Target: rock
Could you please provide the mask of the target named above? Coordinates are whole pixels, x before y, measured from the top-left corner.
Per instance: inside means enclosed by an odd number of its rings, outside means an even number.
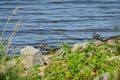
[[[87,42],[83,43],[74,44],[72,50],[74,52],[86,47],[87,46]]]
[[[107,73],[104,73],[101,75],[99,77],[100,80],[109,80],[110,75],[107,71]]]
[[[100,76],[98,76],[93,79],[94,80],[100,80],[99,77]]]
[[[99,76],[98,76],[92,80],[109,80],[110,75],[107,71],[107,73],[104,73]]]
[[[42,66],[38,68],[39,72],[38,74],[41,76],[44,76],[45,74],[45,72],[44,72],[46,68],[46,66]]]
[[[108,61],[110,61],[115,60],[120,61],[120,56],[113,56],[109,58],[108,57]]]
[[[62,58],[66,55],[66,54],[65,50],[62,48],[58,49],[55,53],[55,57],[59,58],[57,57]],[[68,54],[69,54],[69,53],[68,52]]]
[[[116,44],[115,40],[111,39],[107,41],[107,44],[111,45],[115,45]]]
[[[114,80],[120,80],[119,70],[117,69],[113,72]]]
[[[45,60],[43,55],[42,55],[40,51],[31,46],[27,46],[21,50],[20,53],[22,56],[22,63],[24,64],[25,68],[26,69],[27,69],[36,64],[45,64],[46,65],[47,64]]]
[[[65,49],[61,48],[59,49],[55,52],[55,56],[61,58],[59,57],[63,57],[64,50]]]

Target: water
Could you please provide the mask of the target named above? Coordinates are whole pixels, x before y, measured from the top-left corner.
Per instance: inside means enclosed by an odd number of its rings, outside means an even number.
[[[92,33],[95,32],[99,33],[102,37],[107,37],[111,36],[118,35],[120,34],[120,23],[119,25],[120,19],[120,0],[9,0],[0,0],[0,33],[1,35],[4,26],[13,9],[17,6],[21,6],[21,9],[17,10],[17,13],[13,15],[7,27],[5,34],[3,38],[6,39],[10,36],[13,31],[13,28],[15,24],[19,19],[23,19],[18,28],[18,32],[15,35],[12,40],[12,45],[16,46],[27,45],[36,45],[42,41],[43,43],[54,46],[58,46],[60,44],[65,41],[72,43],[75,43],[82,42],[86,39],[88,39],[92,38]],[[114,30],[114,24],[116,24],[118,28],[118,32]]]

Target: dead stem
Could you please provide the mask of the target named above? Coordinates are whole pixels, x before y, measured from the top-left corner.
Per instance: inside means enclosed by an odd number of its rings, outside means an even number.
[[[8,24],[11,19],[13,14],[15,14],[18,9],[22,7],[19,6],[15,8],[12,12],[8,18],[6,23],[5,24],[4,28],[0,37],[0,42],[2,42],[2,38],[4,34]]]
[[[8,53],[9,49],[9,48],[11,45],[12,39],[15,34],[17,31],[17,29],[19,25],[22,20],[23,19],[19,19],[15,25],[12,33],[8,40],[7,48],[5,49],[7,49],[6,53]]]

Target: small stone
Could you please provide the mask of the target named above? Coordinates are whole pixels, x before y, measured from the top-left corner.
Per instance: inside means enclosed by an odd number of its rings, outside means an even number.
[[[110,61],[115,60],[120,61],[120,56],[113,56],[109,58],[108,57],[108,61]]]
[[[107,73],[104,73],[101,75],[99,77],[100,80],[109,80],[110,75],[107,71]]]
[[[85,48],[87,44],[87,42],[84,43],[74,44],[72,50],[73,52],[83,49],[81,48]]]
[[[120,80],[119,76],[119,72],[117,68],[113,73],[113,75],[115,79],[116,80]]]
[[[96,77],[92,80],[109,80],[110,75],[107,71],[107,73],[104,73],[99,76]]]
[[[55,53],[55,56],[58,58],[63,58],[66,54],[63,48],[58,49]]]

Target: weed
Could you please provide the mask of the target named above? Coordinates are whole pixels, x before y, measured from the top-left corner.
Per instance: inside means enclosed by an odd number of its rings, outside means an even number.
[[[115,44],[111,44],[111,47],[107,42],[103,42],[99,44],[92,43],[94,42],[87,44],[89,45],[85,46],[87,47],[73,53],[72,52],[66,43],[63,44],[63,47],[65,51],[64,52],[66,53],[67,57],[59,58],[58,58],[56,62],[55,60],[57,59],[52,59],[52,63],[48,65],[48,66],[45,71],[45,78],[48,80],[52,79],[52,80],[56,79],[54,80],[91,80],[96,76],[106,72],[109,72],[113,77],[113,73],[116,69],[117,67],[120,71],[120,61],[112,60],[113,61],[108,61],[107,59],[113,56],[120,55],[116,52],[118,51],[112,52],[110,52],[109,48],[113,49],[117,49],[118,45],[116,44],[120,43],[118,39],[116,42],[115,40]],[[92,51],[93,55],[91,57],[90,54]],[[113,80],[115,79],[111,77],[111,80]],[[81,56],[81,53],[85,53],[83,54]],[[75,55],[70,55],[73,54]]]

